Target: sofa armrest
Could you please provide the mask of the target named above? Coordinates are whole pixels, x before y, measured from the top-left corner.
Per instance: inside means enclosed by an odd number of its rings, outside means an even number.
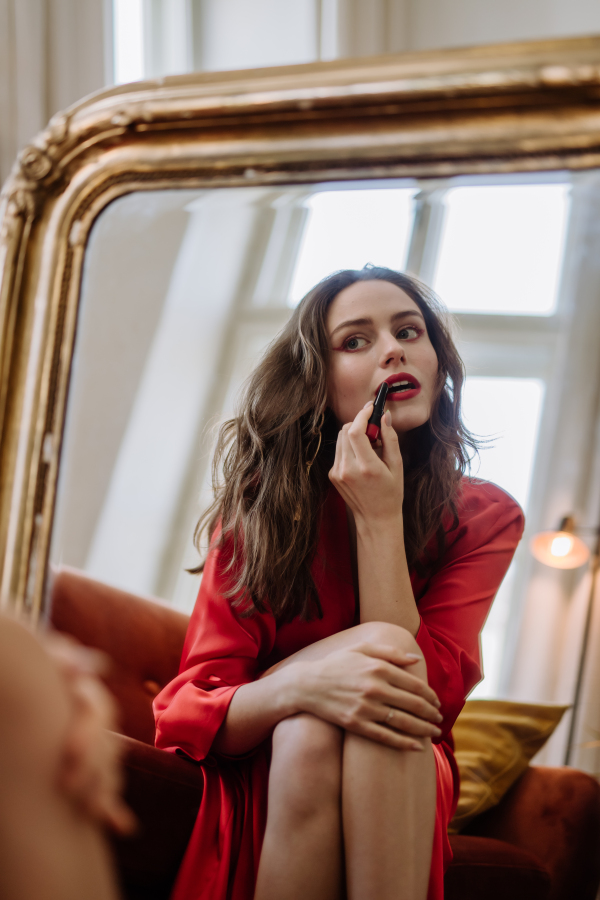
[[[195,822],[203,791],[204,777],[200,765],[122,735],[114,735],[122,745],[125,782],[124,797],[138,819],[138,831],[130,837],[112,837],[112,843],[125,897],[129,900],[167,900],[179,867]]]
[[[444,877],[444,900],[482,900],[507,900],[548,900],[552,885],[550,874],[535,856],[523,849],[489,837],[472,836],[461,833],[449,836],[454,859]]]
[[[160,600],[137,596],[98,581],[77,570],[62,566],[52,571],[50,594],[50,624],[57,630],[71,635],[85,645],[102,650],[110,657],[111,662],[105,683],[117,700],[120,711],[120,730],[130,736],[153,746],[155,730],[152,703],[155,695],[177,674],[189,618]]]
[[[528,851],[538,858],[552,876],[551,900],[565,900],[576,897],[580,900],[595,900],[600,878],[600,786],[594,778],[582,772],[569,768],[530,767],[511,789],[499,805],[473,820],[464,833],[498,839]]]

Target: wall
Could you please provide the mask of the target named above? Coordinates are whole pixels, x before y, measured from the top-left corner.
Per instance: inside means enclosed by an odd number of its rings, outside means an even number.
[[[600,33],[600,4],[593,0],[414,0],[244,0],[146,0],[146,9],[156,21],[161,21],[160,34],[154,33],[152,75],[192,69],[213,70],[305,62],[343,57],[548,38]],[[174,61],[166,45],[173,42],[173,29],[177,20],[192,32],[189,50]],[[166,47],[162,54],[156,42],[161,35]]]
[[[409,0],[408,27],[406,49],[422,49],[440,47],[456,47],[477,44],[539,39],[580,35],[600,32],[600,5],[594,0],[501,0],[492,2],[479,0]]]
[[[6,179],[18,151],[45,126],[53,114],[109,83],[112,70],[111,48],[112,44],[111,0],[0,0],[0,184]]]

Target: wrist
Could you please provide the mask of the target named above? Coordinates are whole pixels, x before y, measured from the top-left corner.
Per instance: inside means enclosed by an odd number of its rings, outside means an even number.
[[[303,698],[305,694],[306,664],[299,662],[295,662],[283,667],[278,674],[280,678],[280,689],[278,693],[278,704],[279,708],[278,712],[282,714],[282,719],[299,713],[305,711],[305,706],[303,703]]]
[[[395,512],[387,514],[383,513],[376,516],[365,517],[355,516],[355,521],[357,538],[363,542],[378,542],[390,540],[396,541],[400,539],[404,541],[403,517],[402,512],[393,511]]]

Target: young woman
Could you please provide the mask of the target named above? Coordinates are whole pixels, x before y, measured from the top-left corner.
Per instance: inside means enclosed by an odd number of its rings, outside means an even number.
[[[457,800],[458,782],[450,731],[468,693],[480,678],[479,633],[523,530],[522,510],[495,485],[463,477],[474,442],[460,421],[463,369],[440,306],[417,281],[389,269],[368,267],[360,271],[343,271],[324,280],[305,297],[250,379],[238,417],[222,426],[215,461],[215,476],[223,470],[214,505],[198,524],[198,536],[208,527],[212,541],[178,676],[155,700],[158,746],[203,762],[206,790],[172,900],[389,900],[442,900],[444,871],[452,857],[446,831]],[[365,433],[376,393],[383,380],[390,385],[379,445],[373,446]]]

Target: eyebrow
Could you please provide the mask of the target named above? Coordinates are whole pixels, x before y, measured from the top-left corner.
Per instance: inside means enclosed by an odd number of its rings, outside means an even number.
[[[368,317],[364,317],[346,321],[337,326],[331,333],[331,338],[338,331],[347,327],[354,327],[373,324],[372,318]],[[391,318],[391,323],[394,323],[398,321],[415,315],[419,317],[424,321],[424,318],[421,312],[417,310],[407,310],[394,314]]]

